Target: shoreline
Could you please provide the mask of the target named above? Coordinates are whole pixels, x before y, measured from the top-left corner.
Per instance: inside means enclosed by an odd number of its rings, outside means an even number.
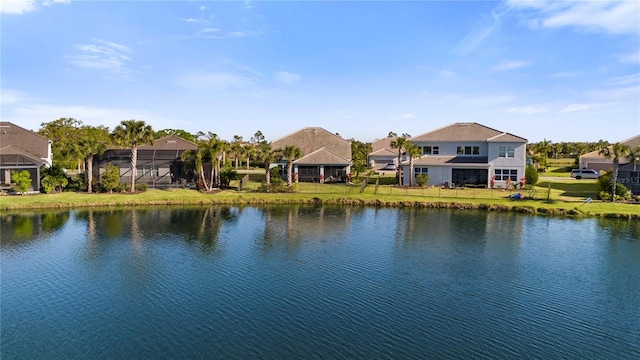
[[[515,201],[501,198],[491,199],[450,198],[446,199],[427,197],[417,198],[413,196],[355,194],[348,196],[341,194],[260,193],[240,193],[230,190],[211,193],[201,193],[190,190],[150,190],[146,192],[133,194],[103,194],[69,193],[29,195],[24,196],[0,196],[0,211],[4,214],[33,210],[47,210],[99,208],[114,208],[150,206],[166,206],[247,205],[282,205],[287,204],[332,205],[405,208],[406,207],[511,212],[542,216],[554,216],[578,218],[598,217],[640,220],[640,205],[620,203],[595,203],[571,202],[559,200],[551,201],[528,199]]]

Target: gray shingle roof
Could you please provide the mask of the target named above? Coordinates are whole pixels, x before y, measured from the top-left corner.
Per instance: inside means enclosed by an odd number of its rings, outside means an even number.
[[[276,149],[288,146],[295,146],[299,148],[304,156],[308,155],[321,148],[326,148],[340,157],[349,160],[351,159],[351,143],[332,133],[320,127],[307,127],[275,140],[271,144],[272,148]]]
[[[298,165],[342,165],[346,166],[350,164],[350,160],[344,158],[328,149],[323,147],[293,162]]]
[[[49,154],[49,140],[43,136],[39,134],[16,125],[10,122],[0,121],[0,147],[11,145],[15,146],[32,155],[38,158],[48,158]]]
[[[475,142],[479,141],[496,142],[528,142],[524,138],[508,133],[499,131],[483,125],[473,122],[467,122],[463,123],[455,123],[408,139],[412,142]]]
[[[45,164],[45,161],[13,145],[9,145],[4,147],[0,148],[0,166],[17,166],[34,165],[39,167]]]

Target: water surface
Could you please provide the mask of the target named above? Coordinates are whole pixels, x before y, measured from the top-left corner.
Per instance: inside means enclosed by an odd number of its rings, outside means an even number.
[[[185,358],[302,358],[306,359],[433,358],[594,358],[640,358],[640,222],[596,219],[562,219],[500,213],[422,209],[385,209],[349,207],[272,206],[266,207],[206,207],[202,208],[52,212],[1,216],[1,354],[3,359],[47,358],[74,359]]]

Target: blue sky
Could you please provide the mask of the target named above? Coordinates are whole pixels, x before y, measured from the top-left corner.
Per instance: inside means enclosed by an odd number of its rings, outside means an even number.
[[[248,140],[258,129],[271,141],[305,126],[319,126],[345,137],[368,142],[392,132],[416,135],[456,122],[476,122],[524,137],[531,141],[620,141],[640,133],[640,1],[559,2],[537,1],[446,2],[432,1],[393,2],[183,1],[1,1],[1,118],[37,131],[42,123],[69,116],[91,125],[114,127],[123,119],[145,120],[156,130],[171,128],[215,133],[228,141],[238,134]]]

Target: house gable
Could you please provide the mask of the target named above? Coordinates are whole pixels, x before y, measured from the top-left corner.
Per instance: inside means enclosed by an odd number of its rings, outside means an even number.
[[[410,138],[409,141],[414,142],[499,142],[520,142],[527,143],[526,139],[504,132],[499,131],[483,125],[473,122],[456,123]]]
[[[323,147],[293,162],[294,164],[299,165],[336,165],[347,166],[350,164],[350,160],[346,159],[331,151]]]
[[[51,141],[45,137],[32,131],[25,129],[10,122],[0,121],[0,147],[4,147],[12,145],[28,153],[33,156],[42,160],[46,163],[50,165],[52,160],[50,145]]]
[[[299,148],[305,157],[317,150],[324,148],[349,161],[351,160],[351,143],[332,133],[320,127],[307,127],[275,140],[271,142],[272,149],[283,148],[287,146],[295,146]]]

